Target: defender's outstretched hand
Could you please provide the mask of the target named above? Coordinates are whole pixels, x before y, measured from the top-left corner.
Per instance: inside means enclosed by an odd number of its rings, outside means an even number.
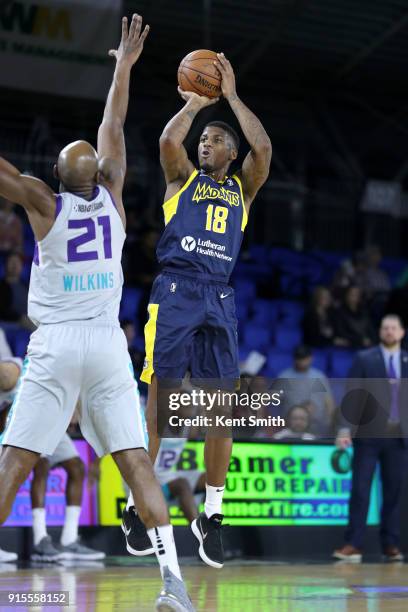
[[[205,96],[202,96],[194,92],[185,91],[178,86],[178,91],[181,97],[187,102],[194,102],[199,108],[203,108],[210,105],[214,104],[219,101],[219,98],[209,98]]]
[[[128,61],[132,65],[137,61],[142,52],[144,43],[150,29],[149,25],[146,25],[142,33],[141,31],[142,25],[142,17],[137,14],[133,14],[129,30],[127,17],[123,17],[122,22],[122,33],[121,40],[118,50],[109,50],[109,55],[115,58],[117,62],[122,61]]]
[[[236,91],[235,76],[232,66],[223,53],[217,53],[218,60],[213,62],[214,64],[221,74],[222,78],[221,83],[221,88],[223,96],[227,99],[232,96],[236,95]]]

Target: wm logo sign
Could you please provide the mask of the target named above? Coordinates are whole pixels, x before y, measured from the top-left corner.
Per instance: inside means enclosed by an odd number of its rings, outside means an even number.
[[[65,9],[53,9],[49,7],[20,2],[6,2],[2,7],[0,4],[0,28],[6,32],[36,36],[45,36],[51,39],[63,39],[67,41],[72,39],[69,10]]]

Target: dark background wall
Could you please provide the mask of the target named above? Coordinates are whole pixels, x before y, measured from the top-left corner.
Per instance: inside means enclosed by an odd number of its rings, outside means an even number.
[[[158,138],[166,122],[181,107],[176,88],[177,65],[187,52],[201,47],[224,51],[235,68],[239,95],[260,117],[272,139],[274,150],[270,181],[260,195],[248,229],[248,240],[306,248],[317,247],[336,250],[348,250],[376,241],[388,255],[407,254],[404,239],[406,220],[382,216],[379,222],[358,211],[366,181],[371,178],[399,181],[404,188],[407,180],[406,139],[408,132],[408,108],[406,96],[408,8],[405,1],[383,2],[340,0],[327,3],[322,0],[251,0],[170,0],[153,2],[124,0],[125,13],[139,12],[152,27],[142,58],[133,72],[129,117],[126,130],[130,166],[126,201],[129,206],[139,206],[150,221],[159,222],[163,183],[158,164]],[[22,167],[51,179],[51,163],[61,146],[71,139],[82,137],[94,142],[103,107],[102,103],[31,94],[29,100],[20,92],[1,89],[0,139],[2,152]],[[237,124],[227,104],[223,101],[200,114],[187,143],[193,157],[198,136],[206,120],[216,117]]]

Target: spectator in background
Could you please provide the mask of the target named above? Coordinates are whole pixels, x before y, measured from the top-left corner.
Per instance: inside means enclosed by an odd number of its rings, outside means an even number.
[[[400,507],[408,457],[408,387],[406,383],[408,376],[408,353],[401,349],[401,341],[405,332],[400,319],[395,315],[386,315],[382,320],[379,332],[380,344],[370,349],[357,353],[349,373],[350,387],[341,411],[342,421],[336,440],[337,447],[344,450],[353,444],[352,485],[349,506],[349,516],[344,545],[333,553],[334,557],[343,561],[361,562],[373,476],[379,463],[382,485],[382,500],[380,539],[385,561],[403,561],[403,556],[400,547]]]
[[[377,245],[372,245],[365,250],[366,268],[362,278],[363,283],[362,287],[365,293],[366,297],[370,298],[375,296],[377,294],[388,294],[391,289],[391,285],[390,280],[386,272],[380,268],[380,266],[382,259],[382,254],[380,249]]]
[[[128,263],[128,267],[126,280],[127,284],[134,285],[144,288],[148,287],[150,292],[151,285],[157,273],[158,269],[155,250],[159,235],[156,229],[151,227],[146,229],[138,240],[134,240],[127,250]]]
[[[130,355],[135,375],[138,379],[142,370],[143,364],[144,354],[137,350],[134,346],[134,341],[136,336],[136,332],[134,323],[129,319],[123,319],[121,322],[121,326],[126,338],[127,342],[129,355]]]
[[[14,211],[14,204],[6,199],[0,197],[0,251],[7,253],[11,251],[15,251],[23,253],[23,247],[24,243],[23,238],[23,226],[21,220]]]
[[[10,253],[7,258],[5,266],[5,273],[4,277],[0,282],[0,320],[11,322],[16,322],[29,329],[33,329],[33,325],[27,316],[28,286],[21,280],[23,269],[23,256],[19,253]]]
[[[304,342],[308,345],[316,347],[324,347],[332,345],[334,340],[334,328],[333,319],[332,298],[330,292],[326,287],[318,286],[314,290],[310,304],[305,313],[303,321],[303,334]]]
[[[350,286],[346,291],[343,302],[336,310],[334,316],[335,334],[336,338],[335,342],[336,346],[351,348],[355,348],[370,347],[374,343],[375,335],[372,323],[368,312],[363,301],[361,288],[354,286]]]
[[[365,252],[367,267],[363,279],[363,288],[365,296],[368,302],[372,319],[377,327],[385,312],[391,289],[391,283],[387,273],[380,267],[382,259],[382,253],[378,246],[373,245],[367,248]]]
[[[278,389],[284,389],[284,397],[280,413],[285,419],[289,407],[311,402],[314,407],[314,412],[311,416],[311,429],[313,433],[322,436],[329,436],[332,432],[335,406],[328,379],[322,371],[312,366],[313,360],[311,349],[305,345],[299,345],[294,352],[294,366],[284,370],[279,374],[278,379],[274,386],[278,385]],[[287,379],[287,384],[281,379]]]
[[[142,232],[142,220],[135,207],[131,207],[127,209],[126,238],[124,246],[123,256],[122,260],[125,285],[134,285],[135,283],[134,275],[137,264],[136,260],[134,258],[137,253],[138,246]]]
[[[359,251],[353,255],[352,259],[345,260],[341,263],[339,268],[336,272],[333,279],[331,291],[334,298],[338,302],[343,300],[346,290],[351,286],[355,286],[363,288],[364,284],[364,277],[367,267],[365,252]]]
[[[159,238],[159,234],[155,228],[148,228],[143,234],[140,241],[136,242],[128,252],[129,263],[128,276],[128,283],[142,288],[143,292],[139,304],[137,315],[138,330],[142,336],[147,317],[147,307],[149,302],[151,287],[159,269],[156,257],[156,245]]]
[[[309,412],[306,406],[301,404],[292,406],[289,410],[286,417],[286,427],[274,434],[273,437],[276,440],[315,440],[316,436],[310,432],[311,421]]]

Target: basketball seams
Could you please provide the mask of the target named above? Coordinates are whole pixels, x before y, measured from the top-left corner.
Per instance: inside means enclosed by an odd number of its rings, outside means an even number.
[[[209,78],[217,80],[220,84],[221,81],[221,78],[216,76],[217,75],[212,75],[192,67],[188,66],[183,66],[183,68],[190,70],[199,74],[207,76]]]
[[[200,61],[200,62],[207,59],[212,62],[215,61],[216,58],[212,57],[195,57],[191,59],[184,58],[183,62],[195,62]]]

